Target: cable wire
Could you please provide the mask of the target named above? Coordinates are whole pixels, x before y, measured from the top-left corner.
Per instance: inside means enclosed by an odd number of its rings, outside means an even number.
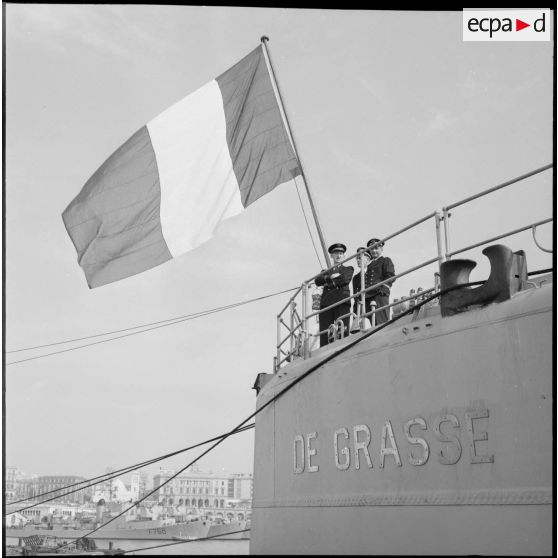
[[[74,543],[91,535],[117,519],[149,497],[182,473],[186,469],[194,464],[242,427],[249,421],[275,401],[281,396],[320,367],[369,337],[407,315],[413,313],[425,304],[447,292],[463,287],[482,283],[482,280],[477,282],[459,285],[440,291],[418,303],[414,306],[359,337],[323,359],[311,367],[297,378],[286,386],[235,427],[197,457],[150,492],[115,516],[85,535],[73,540]],[[65,543],[65,546],[70,543]]]
[[[87,537],[109,524],[123,515],[149,497],[182,473],[186,469],[194,464],[233,434],[237,433],[245,424],[266,408],[284,394],[316,370],[364,340],[404,317],[415,312],[421,307],[442,295],[457,289],[482,284],[486,281],[476,281],[472,282],[453,286],[450,288],[439,291],[417,303],[412,307],[362,335],[339,349],[323,359],[311,367],[309,369],[287,385],[238,425],[226,434],[222,436],[209,448],[203,452],[196,458],[140,499],[106,522],[85,535],[73,540],[74,543]],[[58,548],[65,546],[70,543],[66,543]]]
[[[186,448],[155,458],[86,480],[54,490],[37,495],[32,498],[26,498],[9,503],[11,505],[34,499],[87,483],[94,480],[101,479],[96,482],[61,495],[8,513],[7,515],[28,509],[45,502],[57,499],[61,497],[112,479],[147,465],[172,457],[181,453],[200,446],[215,440],[220,440],[218,443],[230,435],[244,431],[255,426],[254,424],[241,427],[240,426],[230,432]],[[430,297],[412,307],[412,308],[398,315],[377,328],[357,339],[351,344],[346,345],[341,352],[343,352],[369,336],[404,316],[415,311],[424,304],[440,296],[444,292],[440,291]],[[528,272],[529,276],[536,275],[553,271],[552,268]],[[463,285],[459,285],[459,287],[476,285],[484,283],[482,281],[477,281]],[[317,365],[319,366],[329,361],[329,357]],[[286,390],[284,390],[271,400],[268,403],[273,401]],[[331,359],[341,353],[340,352],[331,354]],[[458,286],[448,289],[445,292],[452,290]],[[305,377],[313,368],[303,375]],[[241,425],[251,418],[249,416]],[[255,416],[259,411],[258,411],[251,416]]]
[[[111,523],[122,516],[148,498],[179,475],[188,468],[194,464],[226,439],[239,431],[244,424],[250,419],[248,418],[239,425],[224,435],[209,448],[203,452],[196,458],[151,491],[146,494],[141,498],[101,525],[84,535],[73,540],[72,544],[89,536]],[[71,543],[66,543],[58,547],[59,549]]]
[[[153,322],[153,324],[159,324],[142,330],[97,341],[48,353],[6,363],[6,366],[25,362],[76,350],[87,347],[112,341],[154,330],[173,325],[201,317],[233,308],[289,292],[297,289],[299,287],[295,287],[289,289],[220,307],[203,311],[197,313],[171,319],[160,322]],[[61,344],[79,340],[97,337],[140,328],[150,324],[143,325],[110,332],[93,335],[79,339],[57,342],[45,345],[10,351],[6,352],[14,352],[28,350]],[[170,320],[176,320],[171,322]]]
[[[305,212],[301,196],[300,195],[298,185],[295,176],[294,180],[295,186],[300,203],[303,215],[305,220],[309,235],[317,257],[320,268],[323,267],[319,257],[318,251],[316,247],[314,239],[312,235],[308,220]]]
[[[223,434],[185,448],[136,464],[107,473],[53,490],[42,493],[29,498],[19,500],[9,503],[10,506],[27,501],[37,499],[47,495],[70,489],[83,484],[91,482],[91,484],[69,491],[49,499],[40,501],[33,504],[4,514],[5,516],[35,507],[39,505],[85,489],[107,481],[140,468],[169,458],[219,439],[225,434]],[[235,434],[254,428],[255,424],[253,423],[237,430]]]
[[[133,330],[155,325],[167,323],[182,319],[198,317],[214,310],[222,310],[230,308],[235,305],[229,305],[207,310],[163,320],[148,323],[112,331],[89,335],[83,337],[64,340],[35,346],[22,348],[6,351],[6,354],[21,352],[54,346],[72,342],[81,341],[89,339]]]

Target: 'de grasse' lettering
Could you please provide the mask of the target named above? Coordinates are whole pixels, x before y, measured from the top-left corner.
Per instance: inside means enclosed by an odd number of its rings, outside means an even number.
[[[402,467],[405,462],[414,467],[425,465],[429,460],[436,459],[441,465],[454,465],[464,458],[472,464],[494,462],[494,456],[483,452],[479,443],[488,441],[487,421],[480,420],[489,418],[489,412],[486,408],[467,410],[461,421],[456,414],[446,412],[434,417],[428,425],[426,420],[419,416],[412,418],[401,425],[401,431],[396,435],[391,420],[386,420],[374,430],[365,424],[354,425],[350,428],[342,426],[326,436],[332,440],[332,452],[326,458],[332,458],[336,469],[343,471],[352,468],[356,469],[377,467],[381,469],[388,466]],[[297,474],[318,472],[324,448],[320,450],[319,442],[323,439],[316,431],[306,434],[299,434],[294,437],[293,448],[293,472]],[[426,436],[430,430],[429,439],[435,437],[435,444],[429,443]]]

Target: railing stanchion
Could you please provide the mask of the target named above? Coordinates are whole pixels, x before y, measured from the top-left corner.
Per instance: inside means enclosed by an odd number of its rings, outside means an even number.
[[[439,270],[441,266],[441,263],[445,261],[445,256],[443,247],[442,243],[441,230],[441,222],[443,219],[442,213],[439,211],[437,211],[435,217],[436,233],[437,249],[438,255],[439,261],[438,259]]]
[[[303,358],[306,359],[308,358],[309,346],[309,329],[308,320],[307,316],[311,313],[308,305],[310,300],[309,293],[310,285],[304,281],[302,289],[302,322],[301,331],[302,353]]]
[[[290,298],[277,316],[277,354],[274,358],[274,372],[279,372],[283,362],[291,362],[296,355],[308,359],[314,344],[314,338],[328,332],[328,328],[314,333],[314,322],[309,321],[316,316],[318,320],[321,313],[346,302],[357,304],[360,309],[355,318],[358,322],[361,330],[364,326],[364,316],[370,314],[371,327],[376,328],[378,305],[372,301],[370,312],[366,312],[366,293],[418,270],[437,263],[438,267],[434,274],[434,291],[440,291],[440,272],[442,264],[458,254],[521,232],[531,229],[534,241],[538,248],[546,252],[553,252],[541,246],[536,237],[536,227],[551,222],[554,218],[548,218],[453,251],[450,246],[450,230],[449,221],[452,209],[553,167],[552,163],[455,203],[445,206],[431,213],[388,236],[382,238],[382,242],[395,237],[423,223],[432,217],[435,217],[437,256],[410,268],[390,278],[365,288],[366,272],[365,268],[360,267],[361,288],[359,293],[355,293],[325,308],[314,311],[313,297],[309,291],[315,280],[323,271],[303,283]],[[390,315],[394,315],[396,310],[405,311],[405,306],[415,306],[416,297],[403,297],[397,302],[388,306]],[[301,300],[302,305],[301,318],[296,311],[295,299],[302,289]],[[337,263],[342,264],[359,256],[358,252]],[[281,340],[281,325],[290,332]],[[290,340],[290,353],[281,347]],[[290,307],[290,327],[286,320],[286,312]],[[355,316],[352,311],[344,316]],[[335,331],[336,326],[332,324],[331,329]],[[295,331],[300,328],[300,333]]]
[[[294,355],[295,341],[294,332],[295,322],[294,324],[295,318],[295,314],[296,304],[294,300],[291,302],[290,315],[290,356],[289,363],[292,358],[293,353]]]
[[[359,314],[359,328],[361,331],[364,330],[364,320],[363,316],[366,312],[365,301],[365,291],[364,293],[365,285],[365,272],[364,265],[360,265],[360,286],[361,290],[360,297],[360,304],[361,306]],[[364,263],[362,257],[361,258],[361,262]]]
[[[278,372],[279,365],[280,359],[280,346],[281,342],[280,337],[281,333],[280,329],[281,319],[281,314],[277,315],[277,356],[276,354],[275,362],[274,373]]]
[[[444,261],[451,258],[448,255],[450,250],[449,233],[449,218],[450,214],[447,208],[443,207],[443,212],[444,234],[445,254]]]

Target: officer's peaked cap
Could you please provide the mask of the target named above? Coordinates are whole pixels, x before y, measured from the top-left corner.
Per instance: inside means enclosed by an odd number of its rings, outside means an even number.
[[[375,238],[371,238],[367,243],[367,247],[369,247],[375,244],[380,243],[379,246],[383,247],[384,246],[384,242],[379,239]]]
[[[347,249],[345,245],[341,243],[336,243],[334,244],[333,244],[328,248],[328,252],[331,254],[335,251],[341,251],[345,253]]]
[[[369,258],[370,256],[369,251],[364,247],[360,247],[357,249],[357,253],[361,255],[367,255]]]

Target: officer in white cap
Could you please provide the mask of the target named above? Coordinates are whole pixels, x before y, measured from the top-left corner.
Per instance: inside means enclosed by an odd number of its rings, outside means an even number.
[[[339,263],[344,257],[346,250],[346,246],[341,243],[336,243],[327,248],[335,265],[329,271],[322,270],[322,272],[315,280],[316,285],[324,287],[322,293],[320,305],[321,310],[350,296],[350,285],[354,270],[352,266],[339,265]],[[319,314],[319,323],[320,331],[326,331],[320,335],[320,346],[325,346],[329,342],[327,330],[339,317],[349,314],[351,305],[350,300],[327,310],[323,311]],[[344,335],[348,335],[349,322],[350,316],[342,318],[345,328]]]

